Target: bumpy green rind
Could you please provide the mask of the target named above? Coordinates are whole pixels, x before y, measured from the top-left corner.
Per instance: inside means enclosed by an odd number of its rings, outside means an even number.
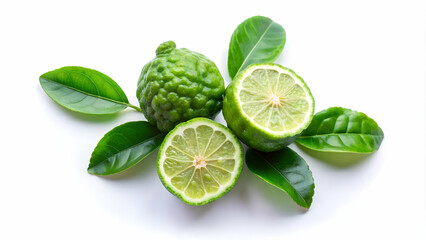
[[[137,96],[142,110],[147,120],[161,131],[168,132],[179,123],[197,117],[214,118],[222,108],[223,98],[225,89],[224,85],[224,81],[217,67],[213,62],[203,55],[184,48],[178,49],[173,41],[169,41],[162,44],[158,47],[156,52],[157,56],[143,67],[138,83],[137,90]]]
[[[244,159],[244,151],[242,146],[237,137],[231,130],[221,124],[209,119],[205,118],[195,118],[188,121],[179,124],[172,130],[166,135],[162,144],[159,149],[157,157],[157,172],[160,179],[162,183],[166,188],[169,192],[173,194],[187,204],[191,205],[196,206],[204,205],[214,201],[220,198],[231,190],[235,185],[242,171]],[[176,191],[170,186],[168,182],[165,181],[164,177],[159,169],[160,169],[160,160],[161,156],[165,155],[165,151],[164,147],[166,142],[171,141],[170,136],[172,136],[175,131],[178,131],[179,128],[182,128],[196,122],[201,122],[199,121],[205,122],[207,126],[212,124],[226,132],[237,144],[237,151],[240,151],[239,157],[239,161],[236,160],[236,164],[238,163],[237,173],[233,182],[226,188],[220,193],[216,196],[201,202],[194,202],[186,200],[180,193]]]
[[[259,151],[268,152],[276,151],[284,148],[295,141],[301,134],[303,130],[307,128],[309,124],[299,132],[292,136],[282,136],[276,135],[266,132],[251,122],[243,115],[242,108],[237,98],[238,86],[243,78],[241,78],[251,67],[265,65],[278,65],[269,63],[267,64],[253,64],[246,68],[244,71],[240,72],[228,86],[225,93],[222,112],[228,126],[239,138],[243,142],[247,145]],[[301,81],[311,93],[309,89],[304,82],[303,79],[291,70],[280,66],[282,68],[286,69],[300,79]],[[314,101],[310,115],[311,121],[314,114]]]

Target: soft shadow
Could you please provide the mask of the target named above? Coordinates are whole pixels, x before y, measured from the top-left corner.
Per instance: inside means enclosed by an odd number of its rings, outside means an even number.
[[[285,47],[280,55],[275,62],[275,63],[279,64],[283,66],[286,66],[288,61],[287,58],[288,60],[289,53],[288,55],[288,50],[286,49],[289,49]],[[288,46],[288,41],[287,44]]]
[[[259,195],[263,196],[267,202],[280,212],[288,216],[298,215],[306,213],[309,210],[299,206],[291,199],[291,198],[288,194],[272,185],[266,182],[255,175],[250,173],[248,184],[255,188],[259,191]]]
[[[250,184],[248,178],[250,177],[249,175],[251,174],[245,164],[244,163],[243,169],[234,187],[233,188],[227,195],[235,195],[233,196],[239,198],[241,202],[245,202],[249,197],[248,188]]]
[[[249,192],[248,188],[255,188],[264,199],[278,211],[284,213],[289,216],[301,214],[307,212],[307,209],[301,207],[296,204],[287,193],[286,193],[265,181],[251,172],[245,164],[244,165],[243,170],[237,183],[234,189],[238,184],[237,193],[242,202],[249,198]],[[245,154],[249,147],[242,143],[244,150]]]
[[[258,195],[262,197],[267,201],[269,205],[274,206],[274,209],[279,210],[276,212],[280,212],[288,216],[297,215],[307,212],[307,209],[299,206],[294,202],[288,194],[266,182],[251,172],[245,164],[244,164],[242,172],[236,184],[229,194],[226,195],[237,195],[241,202],[245,202],[250,198],[249,189],[255,188],[259,193]],[[248,147],[243,143],[242,144],[245,152],[247,151]]]
[[[158,149],[157,150],[153,152],[145,158],[140,161],[139,163],[123,171],[115,174],[103,176],[101,177],[107,180],[118,181],[135,179],[148,175],[149,173],[156,172],[156,163],[157,159]]]
[[[236,198],[242,203],[246,201],[248,198],[247,186],[248,188],[247,179],[247,175],[249,170],[244,166],[241,174],[234,187],[227,193],[219,199],[204,205],[198,206],[193,206],[186,204],[179,200],[179,211],[185,212],[186,215],[191,216],[184,219],[179,223],[183,226],[187,225],[188,223],[192,223],[197,224],[200,219],[209,214],[209,212],[215,209],[221,208],[221,205],[224,206],[228,205],[229,207],[230,202],[234,202]]]
[[[181,201],[182,209],[188,214],[192,216],[190,219],[195,222],[200,218],[207,214],[211,209],[220,208],[220,205],[225,205],[229,204],[228,200],[231,201],[235,201],[232,199],[239,198],[242,203],[248,198],[247,185],[248,187],[247,180],[247,174],[249,170],[244,166],[241,174],[234,187],[227,193],[218,200],[220,201],[214,201],[202,206],[191,206],[182,202]],[[187,222],[184,223],[187,224]]]
[[[195,206],[189,205],[181,201],[180,200],[181,210],[184,211],[186,215],[187,214],[191,216],[191,217],[186,220],[181,222],[182,225],[186,225],[189,223],[194,222],[192,223],[197,223],[198,220],[204,216],[210,211],[215,208],[215,205],[220,204],[220,201],[214,201],[210,203],[203,205],[199,206]]]
[[[224,80],[225,86],[226,88],[232,80],[229,75],[228,70],[228,64],[227,66],[228,60],[228,52],[227,50],[223,50],[221,53],[221,57],[222,61],[221,62],[226,64],[223,64],[218,66],[221,74]]]
[[[101,122],[103,123],[112,122],[118,118],[125,110],[112,114],[105,114],[99,115],[87,114],[76,112],[73,111],[65,108],[59,105],[55,104],[56,105],[55,107],[65,114],[71,117],[88,122]]]
[[[302,150],[309,155],[314,158],[326,163],[335,167],[342,168],[350,167],[359,164],[364,161],[372,155],[372,153],[368,154],[364,153],[350,153],[344,152],[346,153],[334,152],[322,152],[313,150],[305,147],[301,145],[297,144],[298,148]]]
[[[296,204],[291,198],[288,194],[266,182],[251,172],[245,164],[244,165],[243,170],[234,188],[231,192],[239,198],[241,202],[245,202],[250,198],[249,189],[255,189],[260,193],[255,195],[257,195],[265,199],[265,200],[269,205],[274,206],[275,210],[288,216],[298,215],[307,212],[307,209],[301,207]],[[244,144],[242,144],[245,152],[249,148]]]

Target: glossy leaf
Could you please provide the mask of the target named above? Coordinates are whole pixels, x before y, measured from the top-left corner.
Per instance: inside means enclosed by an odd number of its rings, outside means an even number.
[[[99,175],[107,175],[117,173],[131,167],[139,162],[160,146],[164,138],[164,134],[148,123],[143,121],[138,121],[136,122],[128,122],[113,129],[104,136],[93,151],[88,169],[88,173]]]
[[[330,152],[343,152],[366,153],[370,153],[378,150],[384,137],[384,133],[375,121],[363,113],[339,107],[333,107],[315,114],[315,115],[310,125],[297,140],[296,142],[303,146],[317,151]]]
[[[231,78],[232,79],[240,72],[251,64],[258,63],[269,63],[275,61],[281,53],[284,47],[286,39],[286,34],[284,28],[267,17],[260,16],[256,16],[248,19],[243,22],[237,27],[232,35],[229,47],[228,58],[228,71]]]
[[[43,89],[50,98],[58,104],[70,110],[87,114],[109,114],[118,112],[129,106],[129,103],[127,98],[123,91],[116,82],[104,74],[95,70],[81,67],[70,66],[57,69],[46,73],[40,76],[39,80]]]
[[[309,208],[311,205],[315,187],[313,178],[309,167],[302,157],[288,147],[278,151],[265,153],[266,152],[260,152],[250,148],[246,153],[246,163],[251,172],[252,172],[270,184],[288,193],[293,200],[299,205],[305,208]]]

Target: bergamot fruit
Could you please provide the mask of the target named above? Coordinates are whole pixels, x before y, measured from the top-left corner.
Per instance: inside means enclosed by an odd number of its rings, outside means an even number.
[[[307,128],[312,120],[314,112],[314,100],[309,88],[300,76],[291,70],[276,64],[254,64],[249,66],[243,71],[238,74],[227,88],[223,105],[223,114],[229,128],[234,131],[239,138],[246,144],[251,147],[260,151],[268,152],[280,150],[296,140],[303,130]]]
[[[224,85],[224,81],[218,69],[214,63],[202,54],[183,48],[177,50],[174,41],[168,41],[160,45],[156,51],[156,57],[144,66],[138,81],[137,96],[142,110],[147,120],[161,131],[167,132],[174,128],[178,123],[183,122],[196,117],[214,118],[222,108],[223,97],[225,89]]]
[[[238,139],[230,129],[214,121],[204,118],[195,118],[183,123],[178,124],[173,130],[168,133],[163,142],[158,153],[157,168],[159,176],[164,186],[172,193],[188,204],[195,205],[202,205],[218,199],[229,191],[235,184],[242,170],[243,164],[243,148]]]

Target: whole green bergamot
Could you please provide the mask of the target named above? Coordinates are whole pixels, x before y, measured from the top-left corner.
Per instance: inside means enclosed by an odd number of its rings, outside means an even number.
[[[225,89],[224,86],[224,81],[218,69],[214,63],[202,54],[183,48],[177,50],[174,41],[169,41],[161,44],[156,51],[156,57],[144,66],[138,81],[137,96],[142,110],[147,120],[161,131],[167,132],[174,128],[178,123],[183,122],[196,117],[201,117],[214,118],[222,108],[223,97]]]

